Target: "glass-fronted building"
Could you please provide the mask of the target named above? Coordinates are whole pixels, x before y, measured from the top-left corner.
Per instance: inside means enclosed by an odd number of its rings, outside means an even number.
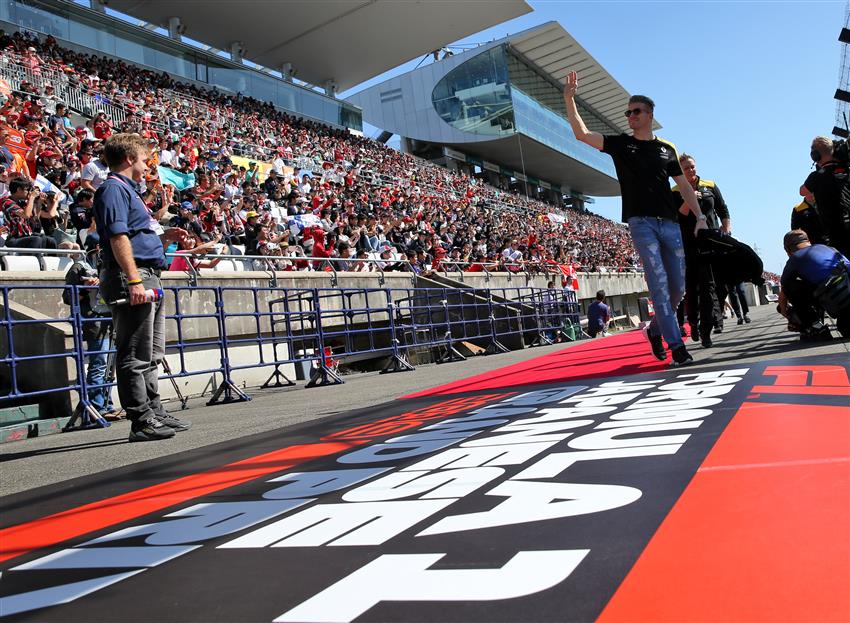
[[[506,43],[476,55],[446,74],[434,87],[431,96],[436,111],[445,122],[463,132],[502,138],[520,132],[562,153],[612,175],[614,170],[611,158],[576,140],[568,121],[562,95],[558,89],[514,53]],[[579,102],[580,113],[590,129],[603,133],[620,133],[617,128]]]
[[[5,30],[21,29],[55,37],[62,46],[86,52],[111,56],[159,72],[166,72],[178,79],[193,81],[231,93],[242,93],[273,104],[287,112],[337,126],[362,131],[362,113],[357,107],[269,74],[229,60],[217,54],[174,40],[159,32],[141,28],[119,18],[85,9],[87,1],[78,6],[73,3],[25,3],[18,0],[0,0],[0,23]]]

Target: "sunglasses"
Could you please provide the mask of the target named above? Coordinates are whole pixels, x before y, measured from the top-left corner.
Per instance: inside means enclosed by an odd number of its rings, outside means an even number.
[[[638,115],[644,112],[646,112],[641,109],[631,109],[624,111],[624,114],[627,118],[633,115]]]

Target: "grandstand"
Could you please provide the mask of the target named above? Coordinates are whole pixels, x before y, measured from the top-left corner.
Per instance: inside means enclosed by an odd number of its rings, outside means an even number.
[[[263,171],[276,167],[281,193],[263,198],[275,202],[261,217],[264,222],[278,214],[277,229],[285,229],[285,218],[318,215],[326,208],[339,222],[323,224],[326,233],[336,224],[343,240],[356,238],[359,248],[377,256],[380,248],[389,244],[397,261],[418,238],[417,230],[426,229],[428,264],[434,266],[458,249],[455,260],[469,267],[476,259],[499,266],[512,238],[519,238],[523,260],[573,265],[580,270],[620,270],[636,268],[636,258],[628,243],[628,235],[624,227],[590,215],[574,214],[568,219],[559,214],[561,206],[502,191],[466,174],[450,171],[341,130],[287,114],[254,99],[208,90],[114,60],[85,56],[58,45],[52,38],[46,43],[18,37],[3,51],[3,76],[10,86],[28,97],[45,98],[48,85],[53,87],[53,100],[65,99],[81,124],[75,132],[82,138],[84,118],[102,110],[112,130],[139,131],[160,146],[154,158],[161,163],[163,151],[179,172],[203,171],[207,181],[195,206],[198,220],[206,223],[211,201],[228,195],[219,191],[232,185],[229,209],[222,208],[230,231],[244,229],[243,174],[225,181],[223,162],[246,165],[249,158],[261,161]],[[368,236],[357,236],[355,217],[376,217]],[[289,239],[289,254],[305,252],[302,228]],[[77,155],[68,144],[56,169],[64,174],[66,161]],[[75,178],[62,174],[61,190],[73,190]],[[323,239],[318,247],[328,250],[340,236]],[[8,102],[7,112],[27,104],[22,101]],[[490,235],[497,221],[502,235]],[[309,183],[295,174],[309,174]],[[504,209],[514,214],[496,217]],[[48,110],[39,109],[46,120]]]

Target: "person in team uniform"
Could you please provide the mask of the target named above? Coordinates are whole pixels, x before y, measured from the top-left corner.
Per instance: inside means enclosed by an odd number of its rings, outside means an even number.
[[[678,216],[685,253],[686,270],[685,283],[685,311],[691,330],[692,340],[701,342],[703,347],[712,347],[711,333],[715,326],[722,321],[722,312],[718,298],[710,261],[700,257],[695,233],[696,219],[685,204],[680,188],[676,185],[673,189],[674,200],[678,208]],[[691,155],[682,153],[679,158],[680,165],[688,182],[695,193],[709,229],[721,230],[725,233],[731,233],[731,221],[728,209],[718,186],[713,181],[701,178],[697,173],[695,160]]]
[[[696,218],[695,230],[707,227],[694,191],[683,174],[674,145],[655,136],[653,132],[654,102],[646,96],[636,95],[631,97],[625,114],[633,134],[607,135],[589,131],[578,112],[575,101],[578,79],[575,71],[570,71],[564,89],[564,101],[572,129],[577,139],[612,156],[620,185],[622,197],[622,220],[628,224],[632,239],[644,266],[644,273],[655,312],[647,333],[654,357],[662,361],[667,358],[662,339],[666,341],[672,356],[672,367],[694,362],[682,339],[676,315],[676,309],[683,297],[685,288],[685,254],[680,230],[677,220],[677,209],[669,182],[671,176],[679,186],[684,201]]]

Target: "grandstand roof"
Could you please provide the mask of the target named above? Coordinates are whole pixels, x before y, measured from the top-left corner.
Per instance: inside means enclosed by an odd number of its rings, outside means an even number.
[[[245,59],[276,70],[289,61],[296,70],[298,79],[318,86],[332,80],[341,92],[412,59],[482,30],[532,11],[526,0],[503,0],[487,3],[485,11],[480,0],[454,0],[450,3],[437,0],[419,0],[415,2],[400,2],[396,0],[288,0],[282,3],[263,0],[216,1],[202,0],[109,0],[110,8],[157,25],[167,25],[169,18],[179,17],[186,28],[185,34],[195,40],[225,50],[235,42],[243,42]]]
[[[620,187],[617,179],[522,134],[482,142],[460,143],[450,143],[446,145],[465,153],[504,166],[516,172],[524,172],[530,176],[549,181],[590,196],[603,197],[620,195]]]
[[[622,113],[626,109],[630,95],[600,64],[557,22],[552,21],[505,38],[512,50],[532,63],[563,85],[569,71],[574,70],[578,73],[579,87],[577,95],[587,106],[626,133],[630,132],[627,120]],[[655,130],[661,127],[658,123],[654,122]],[[523,89],[530,88],[525,85],[516,85]],[[533,97],[538,94],[529,92]]]

